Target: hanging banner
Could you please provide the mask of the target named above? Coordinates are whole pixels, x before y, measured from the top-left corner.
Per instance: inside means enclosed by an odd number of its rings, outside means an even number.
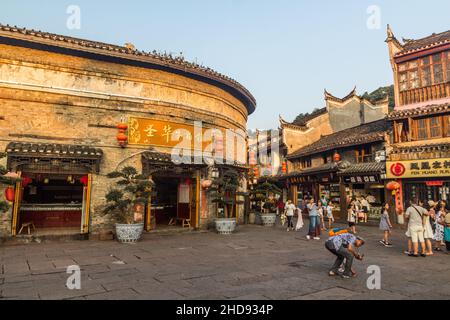
[[[438,159],[425,159],[421,160],[399,161],[388,161],[386,170],[388,179],[411,178],[443,177],[450,176],[450,158],[440,158]]]

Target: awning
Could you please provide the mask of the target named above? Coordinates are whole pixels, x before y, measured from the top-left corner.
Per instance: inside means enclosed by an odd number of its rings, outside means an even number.
[[[383,162],[369,162],[367,163],[355,163],[344,169],[341,169],[338,173],[338,175],[343,176],[353,176],[360,175],[381,174],[385,173],[386,164]]]
[[[24,171],[40,173],[72,173],[76,174],[99,173],[100,169],[100,163],[104,153],[101,149],[78,145],[48,144],[40,144],[20,142],[10,142],[6,148],[7,158],[7,166],[10,171]]]

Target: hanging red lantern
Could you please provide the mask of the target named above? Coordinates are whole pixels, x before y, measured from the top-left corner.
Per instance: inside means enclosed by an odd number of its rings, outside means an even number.
[[[259,169],[260,168],[256,167],[254,169],[254,177],[257,178],[259,177]]]
[[[125,147],[126,143],[128,138],[126,134],[126,130],[128,129],[128,125],[124,123],[119,123],[117,126],[119,132],[117,136],[117,140],[119,144],[122,148]]]
[[[341,160],[341,155],[337,153],[336,153],[333,158],[334,162],[340,162]]]
[[[186,178],[188,179],[185,179],[185,184],[187,185],[191,185],[192,182],[190,178]]]
[[[5,199],[10,202],[14,202],[15,198],[15,190],[14,188],[10,186],[5,189]]]
[[[282,164],[282,173],[285,174],[287,173],[287,164],[288,163],[284,162]]]
[[[401,185],[397,182],[396,181],[392,181],[390,182],[386,185],[386,189],[391,191],[395,191],[400,189],[401,187]]]
[[[80,183],[81,183],[85,186],[89,185],[88,184],[88,176],[86,175],[80,178]]]

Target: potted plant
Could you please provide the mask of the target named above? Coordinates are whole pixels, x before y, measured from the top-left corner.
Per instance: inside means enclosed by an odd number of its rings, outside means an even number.
[[[261,216],[262,224],[265,226],[274,226],[276,221],[276,207],[277,199],[276,197],[281,195],[282,191],[277,185],[267,180],[259,184],[258,184],[253,192],[254,198],[261,203],[261,210],[262,208]]]
[[[236,170],[232,169],[223,170],[223,174],[218,178],[214,180],[209,190],[210,195],[212,199],[212,202],[217,204],[217,217],[215,220],[215,225],[216,229],[219,234],[230,234],[234,232],[236,228],[236,219],[232,218],[234,207],[238,204],[244,203],[242,201],[238,201],[237,197],[244,194],[244,193],[238,191],[240,184],[240,175]]]
[[[115,222],[116,238],[123,243],[134,243],[138,241],[142,234],[144,227],[143,218],[138,218],[139,214],[138,208],[143,206],[151,196],[154,183],[146,176],[139,174],[134,167],[129,166],[117,171],[109,173],[107,177],[111,179],[119,179],[115,181],[115,185],[106,195],[107,205],[103,213],[112,215]]]

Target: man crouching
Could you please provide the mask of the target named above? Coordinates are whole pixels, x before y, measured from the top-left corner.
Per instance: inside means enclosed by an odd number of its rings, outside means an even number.
[[[325,247],[333,254],[337,257],[337,258],[329,273],[330,276],[335,276],[340,274],[339,270],[345,259],[345,266],[344,271],[341,276],[344,278],[348,278],[356,276],[356,272],[352,270],[353,259],[362,260],[364,256],[357,253],[356,249],[364,245],[365,241],[361,238],[354,235],[348,232],[344,232],[330,237],[328,241],[325,243]]]

